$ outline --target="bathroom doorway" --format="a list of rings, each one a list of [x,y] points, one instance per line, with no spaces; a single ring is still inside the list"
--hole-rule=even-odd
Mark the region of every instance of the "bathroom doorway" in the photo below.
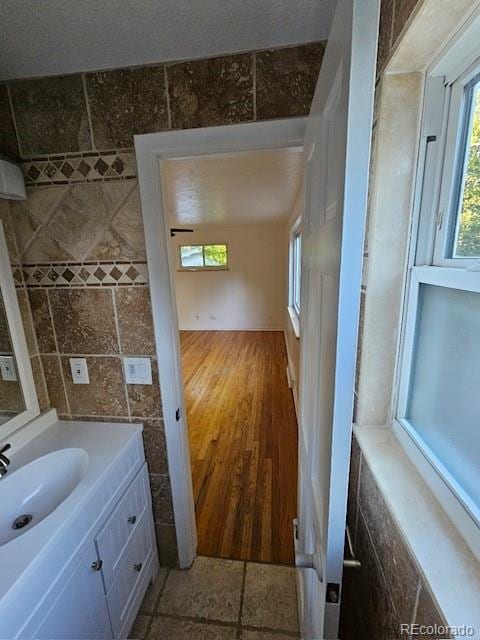
[[[231,559],[294,565],[293,522],[297,514],[297,466],[298,432],[293,395],[290,382],[298,377],[298,369],[288,348],[288,335],[292,330],[289,311],[289,253],[291,221],[299,218],[303,204],[303,147],[286,148],[191,156],[160,161],[163,200],[169,226],[169,264],[177,309],[185,409],[191,463],[199,555]]]

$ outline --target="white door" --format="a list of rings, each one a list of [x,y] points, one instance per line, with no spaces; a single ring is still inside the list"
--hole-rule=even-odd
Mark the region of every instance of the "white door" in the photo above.
[[[337,639],[341,590],[356,351],[369,161],[379,9],[380,0],[339,0],[308,121],[305,140],[306,185],[302,240],[300,425],[299,434],[299,513],[296,544],[298,565],[311,568],[298,568],[299,603],[302,637],[308,639]]]

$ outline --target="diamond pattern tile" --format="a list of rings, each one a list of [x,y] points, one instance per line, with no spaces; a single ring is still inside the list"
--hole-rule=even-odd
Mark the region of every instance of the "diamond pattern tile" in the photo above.
[[[122,152],[102,153],[90,152],[83,154],[59,156],[52,156],[48,158],[36,159],[30,159],[22,163],[26,184],[30,186],[70,182],[73,183],[82,182],[103,181],[109,179],[119,179],[136,177],[136,166],[134,152]]]
[[[147,263],[123,263],[117,264],[113,262],[109,263],[81,263],[29,265],[23,268],[23,272],[19,270],[16,271],[15,280],[17,286],[23,285],[22,274],[27,287],[63,287],[94,286],[98,287],[128,285],[144,285],[148,283]]]

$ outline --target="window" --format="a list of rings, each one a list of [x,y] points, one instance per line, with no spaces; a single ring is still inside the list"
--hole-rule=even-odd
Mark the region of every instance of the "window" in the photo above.
[[[301,279],[301,238],[302,234],[301,225],[301,218],[298,218],[291,229],[290,236],[289,267],[289,294],[288,309],[295,335],[299,338],[300,301]]]
[[[226,244],[210,244],[208,245],[181,245],[179,248],[180,270],[224,270],[228,269],[228,252]]]
[[[301,231],[295,231],[293,238],[293,285],[292,298],[293,306],[298,315],[300,315],[300,297],[301,263]]]
[[[480,214],[480,61],[476,65],[449,83],[445,78],[432,78],[427,86],[424,124],[425,161],[418,178],[422,181],[416,246],[410,261],[408,290],[405,302],[402,347],[400,354],[395,428],[410,437],[401,437],[407,448],[413,445],[423,456],[413,456],[425,478],[449,514],[455,513],[454,520],[475,553],[480,551],[480,396]]]

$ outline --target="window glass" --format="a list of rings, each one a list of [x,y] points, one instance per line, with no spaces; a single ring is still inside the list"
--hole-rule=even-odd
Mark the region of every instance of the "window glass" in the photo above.
[[[204,245],[204,252],[205,266],[214,266],[221,267],[227,265],[227,246],[224,244],[218,244],[214,245]]]
[[[467,113],[465,125],[465,148],[462,157],[462,169],[458,207],[458,214],[455,223],[455,228],[452,257],[457,258],[465,258],[480,257],[480,82],[478,78],[467,90]]]
[[[421,438],[451,475],[480,509],[480,421],[480,338],[480,294],[441,286],[421,284],[417,310],[416,334],[406,418]]]
[[[300,312],[300,291],[301,269],[301,233],[296,233],[294,237],[293,246],[293,305],[299,315]]]
[[[181,267],[203,267],[203,249],[202,245],[182,245],[180,249]]]
[[[226,244],[217,244],[213,245],[184,245],[180,246],[180,259],[181,267],[187,269],[219,269],[228,267],[228,256]]]

